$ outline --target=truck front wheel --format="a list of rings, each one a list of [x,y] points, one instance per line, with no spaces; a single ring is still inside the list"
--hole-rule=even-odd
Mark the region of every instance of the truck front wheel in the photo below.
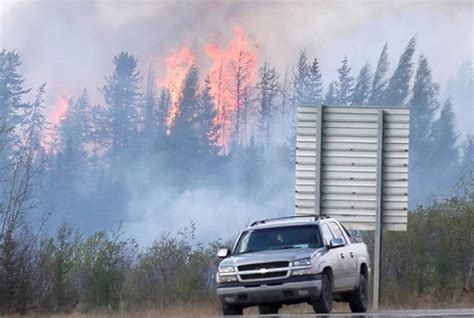
[[[366,276],[362,274],[360,274],[359,282],[359,286],[349,295],[349,304],[351,311],[355,313],[359,313],[366,312],[368,308],[368,284]]]
[[[314,301],[312,305],[315,312],[318,313],[329,313],[332,309],[332,283],[330,277],[327,273],[323,273],[322,278],[322,283],[320,296]]]

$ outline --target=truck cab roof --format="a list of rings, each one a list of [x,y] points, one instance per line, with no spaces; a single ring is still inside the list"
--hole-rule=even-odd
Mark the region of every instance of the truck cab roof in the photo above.
[[[252,224],[245,229],[246,230],[269,228],[285,226],[295,226],[313,224],[321,224],[323,220],[336,220],[329,217],[324,216],[310,215],[305,215],[303,216],[294,216],[266,219],[253,222]]]

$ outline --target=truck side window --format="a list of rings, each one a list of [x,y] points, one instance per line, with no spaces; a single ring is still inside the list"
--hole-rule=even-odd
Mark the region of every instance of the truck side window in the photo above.
[[[343,230],[349,239],[351,243],[357,243],[357,239],[353,236],[351,232],[344,226],[344,224],[340,223],[342,224],[340,224]]]
[[[327,224],[323,224],[319,227],[321,227],[322,234],[324,241],[325,245],[327,246],[334,237],[329,228]]]
[[[329,222],[328,224],[335,238],[339,238],[343,239],[345,243],[347,243],[345,238],[340,228],[337,224],[333,222]]]

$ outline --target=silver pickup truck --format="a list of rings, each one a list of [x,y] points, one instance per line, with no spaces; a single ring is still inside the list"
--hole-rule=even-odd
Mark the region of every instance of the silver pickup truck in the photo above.
[[[366,312],[368,305],[368,281],[370,274],[369,256],[367,246],[351,237],[343,225],[333,218],[309,216],[300,217],[295,216],[254,222],[240,234],[232,250],[226,249],[219,250],[218,257],[223,259],[218,267],[217,280],[217,293],[222,305],[223,315],[242,315],[244,307],[259,306],[259,314],[276,314],[283,304],[292,304],[306,302],[312,305],[315,313],[330,313],[333,300],[349,302],[350,309],[354,312]]]

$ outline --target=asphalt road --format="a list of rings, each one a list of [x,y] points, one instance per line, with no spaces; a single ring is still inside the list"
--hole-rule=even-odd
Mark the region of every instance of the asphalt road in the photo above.
[[[385,311],[360,314],[344,313],[318,314],[295,314],[287,315],[289,314],[275,315],[264,315],[260,316],[256,315],[248,315],[242,316],[248,318],[264,317],[285,318],[317,317],[369,317],[380,318],[403,317],[420,317],[424,318],[439,317],[474,317],[474,308],[470,309],[463,309],[441,310],[419,310],[397,311]],[[224,316],[215,316],[212,318],[219,318]],[[234,316],[237,317],[243,317],[241,316]]]

